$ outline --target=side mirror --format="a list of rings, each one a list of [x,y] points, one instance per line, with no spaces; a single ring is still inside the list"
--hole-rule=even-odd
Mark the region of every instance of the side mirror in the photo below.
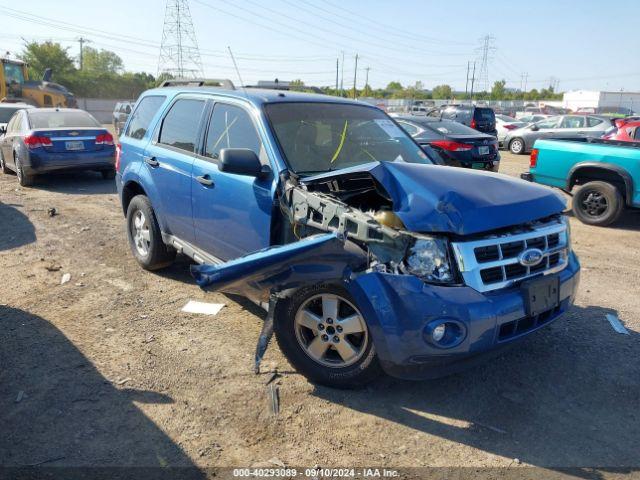
[[[530,128],[533,131],[538,131],[539,129],[538,125],[532,124]]]
[[[270,166],[262,165],[256,154],[251,149],[237,148],[220,149],[219,159],[220,157],[220,171],[241,175],[257,177],[262,177],[268,175],[271,171]]]
[[[0,135],[4,135],[6,132],[6,127],[2,126],[0,128]]]

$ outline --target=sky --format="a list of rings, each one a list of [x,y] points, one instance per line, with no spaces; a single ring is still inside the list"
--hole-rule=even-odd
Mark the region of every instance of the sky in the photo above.
[[[289,80],[301,78],[308,85],[325,86],[336,85],[336,59],[340,61],[339,74],[345,88],[353,87],[355,73],[357,86],[362,89],[367,75],[372,88],[384,87],[391,81],[398,81],[404,86],[422,82],[424,89],[447,83],[458,90],[465,90],[468,63],[476,61],[476,90],[503,78],[511,88],[536,88],[540,89],[556,82],[560,91],[579,89],[640,91],[640,55],[636,54],[637,0],[619,0],[610,4],[593,0],[572,1],[562,0],[510,1],[374,0],[188,0],[206,78],[229,78],[239,83],[227,46],[233,51],[244,84],[252,84],[260,80]],[[24,3],[0,0],[0,52],[20,53],[25,40],[54,40],[69,48],[69,54],[76,58],[79,52],[79,36],[88,39],[91,47],[114,51],[123,59],[126,70],[157,74],[166,0],[113,0],[109,2],[88,0],[30,0]],[[490,35],[486,76],[482,71],[482,38]],[[355,72],[355,55],[359,66]]]

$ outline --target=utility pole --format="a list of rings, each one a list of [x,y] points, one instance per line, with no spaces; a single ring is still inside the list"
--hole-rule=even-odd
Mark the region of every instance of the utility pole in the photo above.
[[[527,90],[527,84],[528,76],[528,72],[525,72],[524,75],[524,92],[528,91]]]
[[[467,68],[466,76],[465,91],[465,99],[466,99],[468,92],[469,77],[470,65],[470,61],[468,61]]]
[[[474,87],[475,81],[475,77],[476,63],[474,60],[473,65],[473,71],[471,81],[471,87],[470,98],[472,104],[473,99]]]
[[[344,90],[344,62],[345,58],[344,55],[344,51],[342,51],[342,57],[341,70],[340,89],[340,96],[343,96]]]
[[[366,70],[366,74],[365,87],[364,87],[367,91],[368,93],[368,81],[370,68],[368,65],[365,70]]]
[[[356,54],[355,59],[354,78],[354,84],[353,88],[354,88],[353,94],[353,98],[356,99],[357,93],[357,78],[358,58],[358,54]]]
[[[158,75],[165,73],[175,77],[184,78],[188,77],[196,78],[204,75],[203,67],[189,7],[188,0],[166,0],[165,16],[158,65]]]
[[[88,43],[91,41],[87,39],[82,37],[80,37],[76,40],[78,41],[80,46],[79,61],[79,70],[83,70],[83,47],[84,43]]]
[[[338,92],[339,72],[339,58],[337,58],[336,61],[336,82],[335,84],[336,96]]]

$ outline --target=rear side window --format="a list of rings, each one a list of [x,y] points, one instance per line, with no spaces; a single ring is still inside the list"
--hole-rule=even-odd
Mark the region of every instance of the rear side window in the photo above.
[[[604,120],[593,117],[588,117],[587,120],[588,127],[593,127],[602,124]]]
[[[181,149],[190,152],[195,152],[201,119],[205,104],[205,100],[189,99],[182,99],[175,102],[163,120],[160,135],[158,139],[159,143]]]
[[[145,135],[149,128],[150,123],[161,106],[164,102],[166,98],[165,96],[147,96],[140,100],[136,109],[131,117],[126,131],[125,136],[137,139],[142,139]]]
[[[255,152],[260,157],[261,141],[253,123],[248,113],[243,109],[236,106],[219,103],[215,105],[207,137],[205,155],[214,159],[218,158],[220,150],[224,148],[244,148],[249,149]]]

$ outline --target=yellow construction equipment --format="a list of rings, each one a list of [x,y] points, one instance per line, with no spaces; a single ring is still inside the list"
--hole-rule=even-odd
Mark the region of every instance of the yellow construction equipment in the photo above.
[[[52,69],[46,69],[42,80],[29,80],[27,64],[19,60],[6,58],[0,58],[0,102],[24,102],[39,107],[61,107],[76,108],[77,102],[74,95],[63,86],[50,81]]]

